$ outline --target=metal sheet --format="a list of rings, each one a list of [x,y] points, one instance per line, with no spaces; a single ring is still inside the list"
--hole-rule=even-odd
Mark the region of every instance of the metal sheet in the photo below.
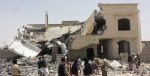
[[[13,49],[13,53],[14,52],[20,55],[27,57],[33,57],[37,56],[40,52],[41,50],[37,47],[33,45],[27,41],[23,40],[25,41],[23,41],[19,39],[13,39],[11,43],[10,43],[8,47],[9,49]]]

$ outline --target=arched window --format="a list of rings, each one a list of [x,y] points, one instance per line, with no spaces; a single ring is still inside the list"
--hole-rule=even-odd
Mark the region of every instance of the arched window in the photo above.
[[[119,31],[124,30],[130,30],[130,20],[125,18],[121,18],[123,19],[119,19],[118,22],[118,29]]]
[[[130,43],[128,41],[124,40],[120,41],[116,44],[118,44],[118,52],[121,53],[125,52],[128,53],[130,52]]]

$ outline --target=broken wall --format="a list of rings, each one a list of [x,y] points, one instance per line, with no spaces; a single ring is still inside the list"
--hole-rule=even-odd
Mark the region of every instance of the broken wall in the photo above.
[[[88,19],[84,22],[82,30],[82,35],[84,35],[91,34],[94,29],[94,27],[96,23],[95,22],[95,16],[97,12],[98,11],[94,10]]]

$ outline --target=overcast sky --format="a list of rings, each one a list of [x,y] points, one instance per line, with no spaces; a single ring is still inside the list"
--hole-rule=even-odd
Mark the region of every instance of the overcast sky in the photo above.
[[[0,46],[8,42],[16,35],[17,35],[17,29],[27,24],[41,24],[45,23],[45,19],[44,14],[45,16],[45,10],[48,10],[49,19],[49,23],[61,23],[61,21],[66,20],[76,20],[83,21],[87,19],[90,15],[94,9],[98,9],[97,5],[100,1],[100,3],[137,3],[139,4],[138,7],[140,11],[140,20],[141,26],[142,40],[150,40],[150,21],[148,21],[150,17],[150,0],[0,0],[0,40]]]

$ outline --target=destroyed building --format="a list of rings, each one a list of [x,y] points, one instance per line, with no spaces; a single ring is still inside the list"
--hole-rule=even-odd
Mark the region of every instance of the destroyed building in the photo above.
[[[71,55],[73,57],[86,56],[89,58],[97,57],[101,57],[103,55],[109,59],[118,59],[120,53],[139,53],[141,50],[141,34],[139,18],[139,11],[137,7],[137,4],[100,4],[97,6],[99,6],[101,11],[99,12],[93,11],[93,12],[89,18],[85,21],[83,26],[81,35],[78,35],[74,36],[74,40],[71,46],[74,51],[71,50],[70,52],[72,52]]]
[[[29,25],[22,27],[25,29],[19,29],[18,32],[18,37],[19,39],[27,41],[36,46],[40,45],[38,44],[44,44],[40,46],[46,45],[45,49],[46,48],[48,48],[49,52],[51,49],[49,48],[53,47],[53,44],[51,44],[51,41],[56,39],[65,44],[67,49],[68,49],[68,55],[71,59],[82,58],[87,57],[88,59],[92,59],[95,57],[100,57],[104,56],[109,59],[119,59],[119,54],[124,53],[128,54],[131,53],[140,53],[141,49],[141,34],[139,16],[139,11],[137,7],[137,4],[98,4],[99,10],[94,10],[90,16],[87,20],[83,22],[75,21],[62,21],[62,24],[48,24],[48,16],[47,12],[45,18],[45,24],[27,24]],[[59,51],[63,48],[58,47]],[[63,52],[57,51],[58,53],[62,53]],[[44,48],[43,51],[45,50]]]

